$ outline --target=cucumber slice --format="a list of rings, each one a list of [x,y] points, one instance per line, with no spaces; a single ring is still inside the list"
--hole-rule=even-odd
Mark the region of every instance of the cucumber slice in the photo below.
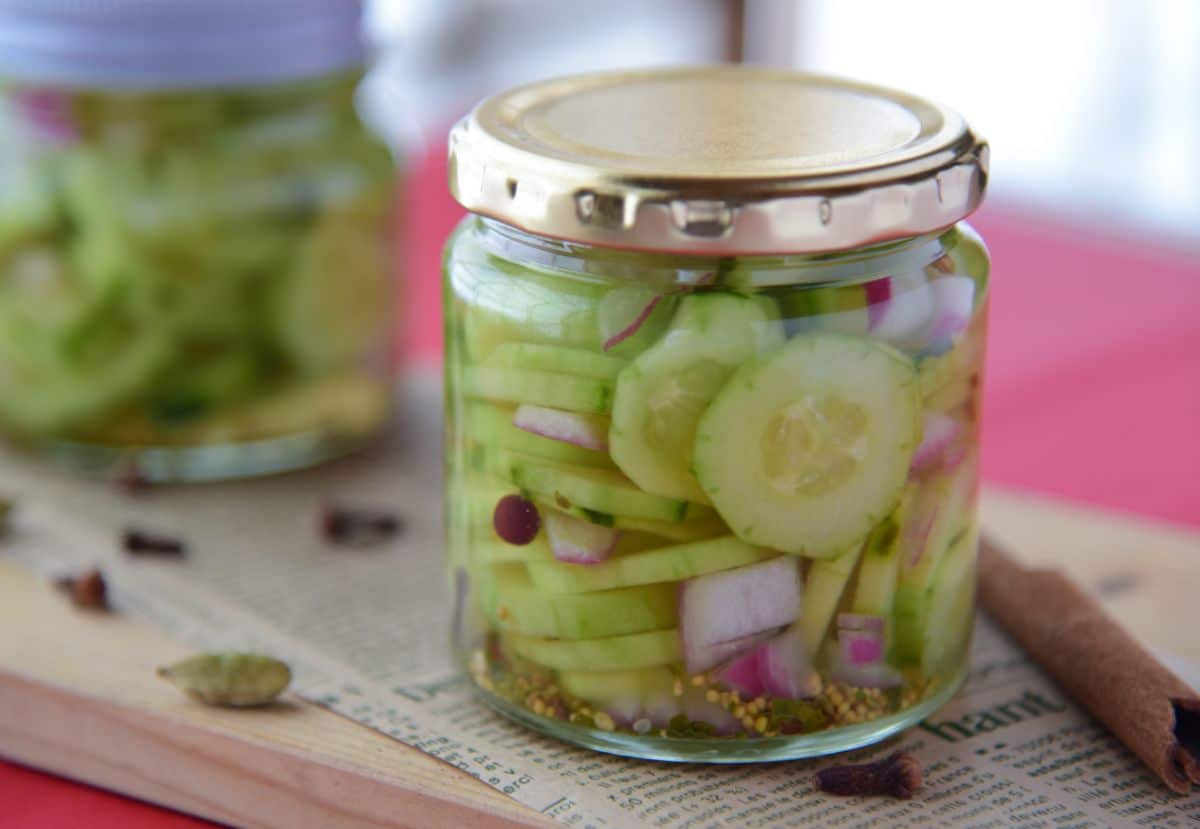
[[[581,349],[550,345],[523,343],[505,343],[495,347],[483,363],[489,367],[552,372],[613,381],[628,362],[622,359]]]
[[[469,397],[512,403],[527,403],[571,411],[595,414],[607,414],[611,406],[613,390],[611,381],[543,371],[479,367],[467,367],[464,372],[463,393]]]
[[[544,437],[516,427],[513,423],[514,412],[512,408],[478,402],[467,403],[465,416],[469,437],[484,446],[494,446],[523,453],[547,461],[590,467],[613,469],[614,465],[608,456],[604,453]]]
[[[863,547],[858,546],[835,557],[813,561],[805,580],[799,629],[809,654],[816,654],[834,616],[862,554]]]
[[[973,523],[951,546],[935,577],[922,637],[920,665],[923,675],[928,678],[952,671],[964,661],[969,647],[974,618],[978,529]]]
[[[145,389],[171,357],[175,346],[168,330],[151,320],[141,321],[131,314],[123,294],[110,292],[103,298],[93,297],[86,288],[62,287],[57,283],[50,285],[41,315],[34,312],[35,304],[22,309],[15,305],[0,310],[0,386],[20,392],[0,394],[0,418],[19,431],[33,436],[69,430],[103,415]]]
[[[835,284],[826,286],[803,286],[792,291],[780,299],[780,306],[788,333],[793,335],[817,330],[838,332],[853,336],[867,336],[870,329],[869,299],[866,288],[862,285]]]
[[[577,507],[597,513],[667,521],[678,521],[712,515],[707,508],[684,501],[670,499],[644,492],[616,471],[547,462],[524,454],[501,449],[487,452],[486,462],[496,476],[538,496],[550,500],[560,508],[566,510]]]
[[[514,567],[497,574],[496,595],[492,620],[499,630],[527,635],[576,640],[623,635],[673,628],[677,623],[678,601],[674,585],[653,585],[584,594],[546,594],[534,587],[527,574]]]
[[[672,695],[676,676],[670,669],[663,667],[653,667],[648,669],[607,671],[587,670],[562,670],[558,676],[559,686],[567,693],[583,699],[598,701],[601,705],[636,699],[644,709],[646,702]]]
[[[392,313],[391,275],[386,234],[382,232],[384,216],[377,193],[368,193],[366,197],[345,207],[326,212],[318,220],[310,235],[300,243],[290,275],[279,284],[278,330],[283,346],[304,370],[318,372],[345,367],[386,346],[387,322]]]
[[[973,519],[973,502],[977,472],[976,460],[972,457],[964,460],[954,472],[931,481],[915,496],[909,528],[916,530],[914,541],[912,532],[902,543],[910,546],[903,558],[894,605],[894,636],[891,648],[893,659],[905,664],[920,662],[935,583],[943,561],[956,540],[961,536]]]
[[[716,293],[684,296],[665,336],[621,371],[616,386],[609,440],[611,454],[618,467],[645,491],[706,504],[707,498],[691,472],[696,427],[702,413],[739,364],[783,343],[784,335],[775,303],[765,298]]]
[[[469,238],[454,246],[456,253],[466,253],[467,258],[447,262],[451,288],[461,307],[464,340],[469,356],[477,362],[483,361],[500,344],[514,342],[544,343],[600,351],[602,341],[597,318],[597,307],[605,292],[603,285],[567,276],[559,276],[518,266],[499,258],[481,253]]]
[[[573,516],[603,526],[661,538],[671,541],[682,542],[705,540],[728,534],[729,530],[721,519],[713,513],[682,521],[664,521],[616,515],[591,510],[574,505],[565,508],[550,499],[536,496],[532,499],[540,505],[550,508],[557,508]]]
[[[508,638],[512,651],[521,657],[557,670],[620,670],[646,668],[677,662],[683,657],[677,629],[670,629],[610,637],[572,641],[513,635]]]
[[[829,558],[861,543],[872,527],[896,506],[906,479],[911,457],[920,439],[920,404],[912,361],[892,348],[873,341],[826,333],[799,335],[774,353],[742,366],[722,389],[700,421],[696,437],[694,469],[702,487],[730,528],[747,542],[816,558]]]
[[[882,617],[885,621],[891,619],[903,548],[903,531],[915,489],[909,488],[895,511],[873,529],[865,545],[857,579],[852,608],[852,613]]]
[[[558,562],[530,562],[529,569],[531,578],[539,589],[553,593],[582,593],[638,585],[672,582],[780,557],[777,552],[749,545],[730,535],[709,540],[670,546],[614,557],[600,564],[581,565]]]

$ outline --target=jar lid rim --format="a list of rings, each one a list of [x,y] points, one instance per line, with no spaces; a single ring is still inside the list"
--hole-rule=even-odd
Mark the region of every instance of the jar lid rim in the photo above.
[[[70,88],[110,90],[168,90],[268,84],[317,76],[362,65],[366,52],[362,29],[363,0],[209,0],[204,3],[181,3],[176,0],[0,0],[0,76],[22,82],[58,85]]]
[[[451,192],[463,207],[534,233],[592,244],[652,250],[717,253],[796,253],[842,249],[940,230],[969,215],[982,201],[987,179],[987,146],[953,110],[907,93],[826,76],[758,67],[718,65],[589,74],[538,82],[487,98],[456,126],[450,135]]]

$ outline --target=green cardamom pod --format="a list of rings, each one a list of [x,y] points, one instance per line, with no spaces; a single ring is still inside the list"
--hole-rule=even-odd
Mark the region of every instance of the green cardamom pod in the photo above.
[[[284,663],[271,657],[250,653],[228,652],[202,654],[171,665],[158,668],[158,675],[170,681],[189,696],[211,705],[238,707],[249,707],[266,705],[276,699],[289,685],[292,677],[290,668]]]

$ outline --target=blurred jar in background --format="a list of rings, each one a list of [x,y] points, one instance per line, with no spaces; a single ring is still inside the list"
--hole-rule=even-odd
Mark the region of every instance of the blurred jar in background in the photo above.
[[[141,476],[155,480],[196,480],[258,474],[308,465],[361,446],[389,419],[393,313],[389,232],[395,179],[391,153],[356,117],[355,92],[362,74],[361,6],[350,0],[217,0],[199,5],[160,0],[113,0],[99,5],[60,0],[0,0],[0,432],[92,474],[134,461]]]

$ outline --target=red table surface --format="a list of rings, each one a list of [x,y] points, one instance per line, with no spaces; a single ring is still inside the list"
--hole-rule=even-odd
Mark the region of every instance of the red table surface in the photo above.
[[[1116,238],[1106,228],[1081,226],[991,206],[980,211],[974,222],[991,247],[994,275],[985,410],[983,475],[991,482],[1031,489],[1200,527],[1200,492],[1195,470],[1200,469],[1200,247],[1186,249]],[[140,802],[0,761],[0,828],[49,829],[78,826],[93,829],[170,829],[213,825]],[[441,346],[439,267],[442,242],[462,213],[446,194],[444,164],[439,150],[413,169],[407,190],[407,275],[403,315],[406,321],[405,350],[413,361],[437,361]]]

